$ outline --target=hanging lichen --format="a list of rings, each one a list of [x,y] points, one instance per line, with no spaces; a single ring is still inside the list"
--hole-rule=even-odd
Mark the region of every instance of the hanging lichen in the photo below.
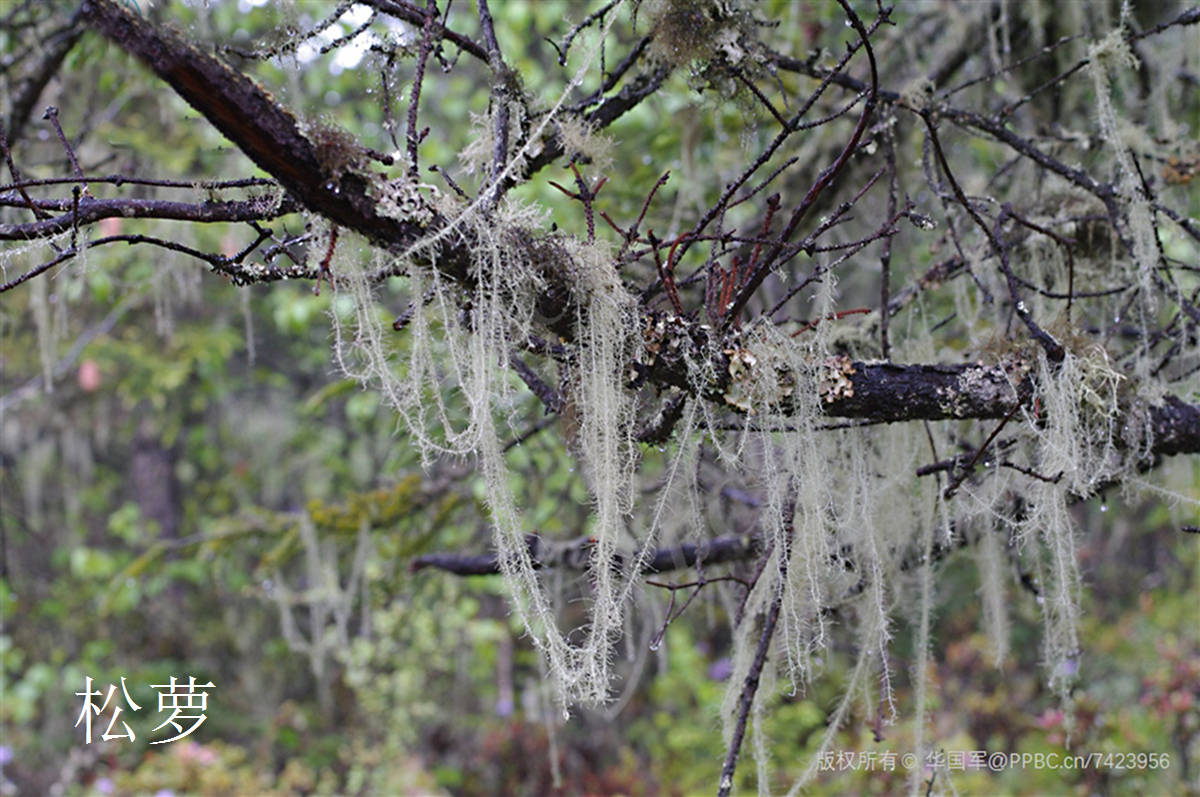
[[[546,220],[542,211],[505,200],[490,208],[481,199],[454,211],[451,222],[388,264],[378,257],[364,264],[339,253],[333,270],[341,288],[353,298],[355,322],[348,330],[334,313],[336,359],[346,372],[379,389],[399,414],[426,462],[436,455],[475,455],[484,480],[500,567],[510,589],[515,608],[538,648],[545,654],[563,707],[575,702],[598,703],[608,698],[612,646],[620,634],[633,571],[616,569],[614,561],[632,505],[632,479],[638,455],[633,440],[634,404],[622,381],[634,346],[634,298],[625,290],[612,267],[612,254],[599,243],[583,245],[564,237],[544,234]],[[566,386],[580,420],[579,445],[593,502],[592,607],[584,640],[575,644],[558,628],[553,605],[531,558],[524,536],[529,532],[509,481],[498,425],[518,406],[507,363],[512,351],[524,348],[534,330],[536,300],[551,275],[573,286],[575,365]],[[375,302],[372,275],[385,266],[393,273],[406,273],[412,300],[407,361],[401,366]],[[416,259],[453,235],[472,241],[471,286],[465,291]],[[586,73],[586,64],[524,143],[508,154],[495,182],[519,173],[529,148],[553,122],[567,95]],[[467,405],[465,414],[453,411],[444,394],[447,385],[455,386]],[[491,122],[479,126],[478,141],[492,141]],[[476,146],[479,161],[491,150]],[[521,141],[513,128],[508,141]]]
[[[1128,235],[1132,238],[1132,274],[1139,287],[1142,312],[1148,316],[1140,321],[1144,327],[1156,307],[1155,294],[1152,283],[1154,271],[1158,264],[1158,242],[1149,198],[1142,188],[1142,178],[1133,161],[1129,147],[1121,133],[1121,125],[1112,101],[1112,73],[1123,69],[1134,70],[1139,63],[1125,39],[1124,28],[1118,28],[1096,43],[1088,51],[1088,69],[1092,77],[1096,98],[1096,112],[1102,138],[1113,151],[1118,169],[1121,197],[1127,208]]]

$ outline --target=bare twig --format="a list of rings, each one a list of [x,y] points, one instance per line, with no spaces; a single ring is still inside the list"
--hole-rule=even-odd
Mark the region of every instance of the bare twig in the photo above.
[[[424,25],[426,17],[425,11],[407,0],[359,0],[363,3],[408,23],[419,26]],[[453,44],[463,51],[484,62],[488,62],[489,58],[486,50],[472,39],[447,28],[443,22],[439,22],[434,29],[438,37]]]
[[[491,106],[492,116],[493,153],[492,166],[492,183],[485,204],[491,206],[498,200],[501,192],[501,178],[507,162],[508,155],[510,80],[509,70],[501,54],[487,0],[478,0],[478,13],[492,74]]]
[[[738,583],[748,588],[750,584],[745,580],[735,576],[722,576],[711,578],[707,578],[702,575],[694,581],[681,584],[672,584],[646,579],[645,584],[668,590],[670,595],[665,619],[649,644],[651,650],[657,650],[670,624],[681,616],[698,596],[703,588],[709,584],[729,581]],[[676,592],[685,589],[693,590],[680,608],[675,609]]]
[[[409,160],[409,174],[414,177],[418,172],[418,148],[419,138],[417,132],[418,106],[428,58],[432,49],[434,26],[438,12],[436,0],[426,0],[425,21],[419,46],[417,60],[407,115],[406,141]]]
[[[723,322],[727,325],[732,318],[736,318],[775,264],[777,258],[809,210],[827,186],[833,182],[857,147],[877,102],[878,78],[875,56],[869,40],[869,34],[847,0],[838,0],[851,24],[858,34],[869,61],[871,77],[871,87],[863,112],[854,131],[834,163],[820,174],[791,216],[781,232],[779,240],[748,277]]]
[[[965,195],[949,167],[929,111],[924,111],[920,114],[925,123],[938,161],[960,204],[986,235],[994,251],[1000,259],[1001,267],[1007,281],[1015,312],[1025,325],[1034,339],[1041,345],[1052,362],[1059,363],[1065,358],[1065,351],[1061,345],[1037,324],[1025,303],[1021,300],[1008,258],[1008,249],[999,239],[999,225],[1004,215],[1002,210],[994,231],[984,222]]]
[[[19,140],[38,99],[79,39],[84,29],[75,18],[68,25],[52,32],[39,42],[39,59],[24,79],[15,86],[12,93],[7,133],[14,142]]]
[[[773,587],[774,592],[767,610],[762,619],[762,627],[753,659],[745,677],[738,699],[737,719],[727,750],[719,783],[718,797],[728,797],[733,788],[733,781],[741,746],[775,631],[781,608],[787,573],[793,529],[795,505],[794,500],[788,500],[782,509],[782,520],[784,527],[784,549],[776,552],[778,573],[778,580]],[[744,617],[741,622],[748,621]]]
[[[295,205],[287,200],[277,203],[260,199],[194,203],[160,200],[129,198],[107,199],[80,198],[77,208],[71,199],[29,199],[28,206],[44,217],[41,221],[7,225],[0,224],[0,240],[29,240],[49,237],[70,229],[75,225],[88,225],[105,218],[139,218],[168,219],[204,223],[267,220],[295,211]],[[12,195],[0,195],[0,206],[22,204]],[[50,217],[47,210],[69,211],[60,216]]]
[[[564,403],[561,395],[551,387],[514,351],[510,355],[510,364],[513,369],[543,404],[547,412],[556,414],[561,412]]]
[[[880,295],[880,339],[881,357],[885,360],[890,359],[890,348],[888,334],[890,290],[890,275],[892,236],[886,236],[883,240],[880,258],[881,264]],[[884,133],[884,152],[889,178],[887,213],[890,218],[896,214],[897,191],[897,176],[894,135],[890,128]]]
[[[589,14],[569,31],[561,45],[554,45],[558,55],[558,62],[560,66],[565,66],[568,53],[574,38],[585,29],[598,21],[603,22],[603,17],[618,4],[621,0],[611,0],[599,9]]]

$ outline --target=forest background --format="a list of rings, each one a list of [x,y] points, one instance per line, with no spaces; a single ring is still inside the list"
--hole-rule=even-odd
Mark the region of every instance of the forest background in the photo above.
[[[613,693],[599,705],[564,705],[500,575],[460,575],[493,548],[494,489],[467,456],[428,457],[381,392],[344,373],[336,336],[357,334],[350,259],[372,262],[368,244],[299,203],[255,222],[195,223],[107,213],[57,230],[50,244],[14,229],[71,210],[74,173],[182,180],[179,186],[92,181],[86,197],[125,199],[251,199],[260,186],[216,190],[202,181],[270,177],[130,53],[98,34],[76,3],[11,1],[0,6],[0,112],[11,162],[0,186],[4,294],[0,298],[0,613],[0,794],[691,793],[714,791],[730,759],[721,706],[743,672],[735,662],[739,590],[755,578],[761,547],[699,572],[693,567],[647,577],[613,656]],[[1003,569],[1006,644],[997,643],[982,537],[963,537],[911,572],[897,565],[888,588],[889,642],[881,669],[898,714],[885,720],[881,686],[827,738],[862,656],[853,633],[834,637],[798,690],[766,678],[734,787],[785,792],[821,751],[970,751],[1170,754],[1170,767],[919,771],[916,781],[933,793],[1196,793],[1200,777],[1200,636],[1195,619],[1200,567],[1194,498],[1200,491],[1195,449],[1156,458],[1138,490],[1114,481],[1070,504],[1082,586],[1070,684],[1047,666],[1045,596],[1016,559]],[[620,227],[639,217],[667,243],[628,268],[660,319],[679,301],[713,317],[714,298],[681,276],[705,265],[710,246],[667,248],[776,135],[777,121],[820,82],[798,70],[727,71],[748,30],[816,70],[834,64],[858,38],[837,2],[724,3],[645,1],[590,17],[582,4],[547,0],[491,7],[494,36],[535,109],[582,99],[600,83],[599,69],[562,95],[571,76],[604,41],[607,76],[634,50],[646,59],[605,90],[611,98],[667,63],[659,80],[613,119],[559,131],[562,155],[508,192],[543,213],[536,225],[621,245]],[[964,107],[1028,106],[1012,125],[1098,181],[1121,179],[1086,61],[1113,30],[1125,30],[1142,62],[1115,78],[1111,102],[1143,135],[1122,131],[1157,198],[1185,220],[1199,217],[1198,10],[1175,4],[1072,4],[1052,17],[1049,4],[929,2],[902,3],[871,35],[886,101],[918,107],[921,94]],[[402,159],[419,136],[421,192],[486,194],[498,84],[488,63],[447,42],[433,58],[416,128],[405,120],[424,16],[421,5],[229,2],[132,3],[155,26],[170,24],[263,84],[298,117],[329,163],[353,143]],[[899,117],[895,133],[876,115],[832,195],[807,222],[834,232],[797,259],[828,264],[858,241],[831,315],[811,289],[788,317],[787,335],[821,334],[833,357],[864,356],[849,329],[879,337],[880,270],[893,269],[893,345],[915,363],[927,332],[960,363],[992,355],[1026,333],[1011,304],[993,314],[967,294],[1004,288],[988,244],[943,173],[919,113]],[[546,361],[508,380],[521,391],[504,410],[510,486],[530,528],[549,541],[587,539],[598,499],[565,396],[570,379]],[[141,706],[157,704],[151,685],[191,674],[212,683],[207,720],[189,739],[155,748],[142,712],[136,741],[84,742],[76,724],[84,682],[126,683]],[[1154,376],[1184,403],[1200,403],[1196,350],[1197,240],[1166,219],[1156,234],[1170,291],[1155,309]],[[756,226],[777,187],[786,214],[850,138],[867,96],[845,85],[815,105],[826,122],[795,142],[785,176],[729,228]],[[692,542],[753,533],[766,495],[701,446],[694,462],[707,524]],[[1018,191],[1022,158],[994,135],[939,131],[956,178],[971,196]],[[1034,223],[1078,211],[1072,230],[1041,236],[1038,258],[1069,248],[1081,262],[1130,260],[1078,196],[1055,186],[1038,216],[1005,194]],[[905,479],[971,490],[993,420],[908,422],[942,449],[941,469]],[[911,771],[818,771],[811,792],[889,794],[914,783]],[[584,624],[587,578],[566,559],[543,568],[564,628]],[[679,442],[641,444],[637,492],[663,491]],[[1033,268],[1022,276],[1041,321],[1058,311],[1065,286]],[[1082,267],[1076,290],[1138,296],[1138,277]],[[395,276],[374,295],[391,319],[423,295]],[[486,42],[476,5],[454,2],[444,26]],[[307,278],[254,282],[238,264],[290,262]],[[726,391],[723,422],[737,429],[759,396]],[[789,289],[773,277],[747,306],[746,327]],[[83,236],[114,241],[23,279]],[[1146,329],[1051,333],[1101,337],[1126,355]],[[833,608],[829,627],[853,628],[858,607]],[[449,384],[443,405],[457,420],[471,411]],[[958,252],[979,271],[933,272]],[[845,70],[864,86],[868,71],[861,51]],[[890,174],[926,175],[889,192]],[[852,4],[867,24],[877,19],[874,4]],[[54,178],[64,183],[16,188],[21,179]],[[185,248],[169,248],[118,236],[150,236]],[[995,221],[1000,202],[971,204]],[[923,602],[921,572],[937,574]]]

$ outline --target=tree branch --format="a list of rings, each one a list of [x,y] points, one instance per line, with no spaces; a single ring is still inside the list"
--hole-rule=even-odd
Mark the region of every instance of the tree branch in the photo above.
[[[30,202],[33,207],[45,210],[68,211],[58,216],[24,224],[0,225],[0,240],[25,240],[49,237],[77,226],[88,225],[105,218],[148,218],[207,223],[256,221],[267,220],[298,211],[299,207],[295,202],[287,198],[277,204],[268,197],[245,200],[191,203],[174,201],[130,198],[116,198],[106,199],[80,198],[77,204],[72,200],[60,199],[35,199]],[[11,193],[0,194],[0,206],[28,207],[23,198]]]
[[[135,55],[207,119],[256,164],[275,177],[300,202],[339,225],[355,230],[381,246],[392,248],[416,241],[427,229],[416,223],[379,215],[375,201],[367,194],[368,182],[360,167],[364,157],[351,158],[349,165],[333,165],[306,134],[295,116],[281,106],[256,82],[166,28],[158,28],[111,0],[85,0],[80,10],[88,24],[129,53]],[[467,253],[447,242],[439,262],[459,261],[465,266]]]
[[[761,541],[755,537],[746,535],[718,537],[701,543],[688,543],[655,550],[643,566],[640,572],[645,575],[692,567],[699,562],[710,565],[747,560],[761,553]],[[555,567],[582,572],[590,568],[592,560],[590,551],[593,541],[585,538],[564,543],[554,543],[532,533],[525,538],[536,569]],[[410,563],[410,570],[415,572],[429,567],[460,576],[481,575],[497,575],[501,572],[497,555],[493,552],[476,555],[449,553],[434,553],[414,557]],[[619,566],[630,557],[626,554],[618,554],[614,563]]]
[[[424,27],[426,19],[426,12],[415,5],[404,0],[361,0],[365,4],[415,26]],[[453,44],[474,57],[486,63],[488,59],[487,51],[480,45],[468,37],[446,28],[443,23],[434,23],[433,33],[440,38]]]
[[[718,793],[720,797],[726,797],[732,792],[734,776],[742,742],[759,685],[762,673],[774,634],[782,604],[782,584],[777,590],[764,617],[763,626],[751,665],[739,695],[737,720],[722,769]]]
[[[44,43],[45,48],[38,60],[23,80],[18,83],[15,89],[8,121],[7,137],[14,145],[19,139],[34,107],[46,86],[57,72],[68,54],[78,41],[84,28],[73,18],[68,25],[51,34]]]

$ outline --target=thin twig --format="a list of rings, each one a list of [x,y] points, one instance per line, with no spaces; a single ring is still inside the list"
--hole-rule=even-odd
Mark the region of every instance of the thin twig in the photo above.
[[[267,178],[244,178],[229,180],[183,180],[177,179],[143,178],[115,174],[106,176],[60,177],[26,179],[6,184],[0,184],[0,191],[29,187],[70,184],[79,183],[81,178],[85,182],[111,184],[118,187],[126,184],[199,190],[215,190],[261,186],[278,186],[275,180]]]
[[[558,55],[558,62],[560,66],[565,66],[569,49],[575,37],[586,28],[597,21],[603,22],[604,16],[622,0],[610,0],[610,2],[586,17],[569,31],[561,45],[554,45]]]
[[[960,472],[943,491],[943,498],[949,500],[955,493],[972,471],[976,464],[993,441],[1022,405],[1023,401],[1018,401],[1008,413],[996,426]]]
[[[885,360],[890,359],[890,348],[888,336],[890,289],[890,272],[892,236],[886,236],[883,240],[880,258],[881,264],[880,303],[880,337],[881,357]],[[889,127],[883,136],[885,160],[889,176],[887,213],[890,218],[895,215],[897,198],[897,174],[894,137],[893,131]]]
[[[970,203],[950,168],[943,150],[929,111],[924,109],[920,114],[926,125],[936,158],[955,194],[959,203],[982,230],[1000,260],[1002,270],[1006,278],[1014,310],[1037,342],[1041,345],[1052,362],[1059,363],[1065,358],[1065,351],[1061,345],[1038,325],[1020,297],[1008,258],[1008,250],[999,239],[999,225],[1005,216],[1003,209],[997,220],[995,230],[989,227]]]
[[[13,178],[16,187],[25,204],[33,213],[36,219],[41,220],[48,218],[49,214],[37,207],[32,199],[25,190],[20,172],[14,162],[3,126],[0,124],[0,149],[3,153],[6,163]]]
[[[425,11],[407,0],[358,0],[363,3],[413,25],[423,25],[425,20]],[[489,62],[487,51],[473,40],[446,27],[443,20],[435,28],[438,37],[453,44],[463,51],[484,62]]]
[[[82,184],[84,193],[90,197],[90,192],[84,175],[74,151],[65,135],[58,117],[58,108],[52,105],[46,108],[43,117],[51,122],[73,168],[76,178]]]
[[[783,513],[785,548],[778,552],[779,583],[775,584],[772,599],[765,616],[755,653],[739,694],[737,718],[727,751],[721,774],[718,793],[719,797],[727,797],[731,792],[741,745],[777,624],[783,597],[783,582],[786,578],[793,524],[794,502],[789,500],[784,506]]]
[[[432,48],[434,24],[438,12],[436,0],[426,0],[425,21],[418,49],[418,54],[407,117],[406,141],[409,158],[409,174],[415,177],[418,170],[417,148],[419,140],[416,128],[419,102],[427,61]]]
[[[834,180],[856,149],[875,108],[878,88],[878,74],[874,52],[869,40],[869,34],[847,0],[838,0],[859,37],[868,58],[871,76],[871,88],[862,114],[855,129],[840,154],[831,166],[821,172],[782,230],[779,241],[749,276],[724,319],[725,325],[738,316],[751,296],[755,293],[775,264],[776,259],[817,199]]]
[[[520,356],[517,352],[513,350],[510,354],[509,362],[513,369],[542,403],[548,413],[558,414],[563,410],[564,401],[561,395],[547,384]]]
[[[491,206],[498,200],[501,192],[500,178],[504,171],[508,156],[509,98],[509,72],[501,53],[494,29],[494,25],[487,0],[478,0],[478,14],[488,55],[488,61],[492,71],[491,101],[493,137],[492,184],[484,205]]]
[[[703,588],[709,584],[727,581],[737,582],[748,589],[749,585],[747,580],[731,575],[712,578],[706,578],[701,576],[694,581],[681,584],[671,584],[647,579],[645,583],[650,586],[666,589],[670,591],[670,596],[664,621],[657,632],[651,640],[649,646],[651,650],[657,650],[660,645],[670,624],[681,616],[693,602],[700,593]],[[678,610],[674,610],[675,602],[675,593],[682,589],[689,589],[693,590],[682,606]]]

